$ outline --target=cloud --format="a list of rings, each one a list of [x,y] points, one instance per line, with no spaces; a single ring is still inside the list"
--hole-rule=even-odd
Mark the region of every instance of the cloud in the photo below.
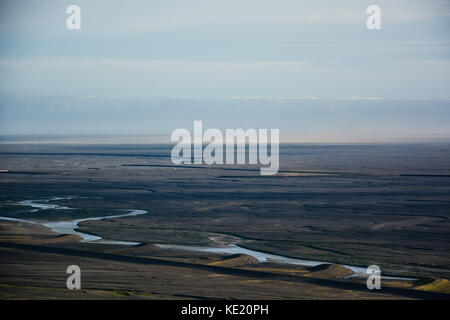
[[[286,97],[290,99],[326,99],[327,97],[363,100],[384,98],[421,99],[448,99],[448,81],[450,81],[450,59],[428,59],[416,60],[392,59],[356,64],[352,61],[321,63],[305,61],[277,61],[273,60],[253,61],[201,61],[138,59],[85,59],[65,58],[51,59],[47,58],[0,59],[0,94],[33,94],[95,96],[160,97],[173,97],[188,96],[198,98],[244,97]]]
[[[18,59],[7,59],[0,59],[0,68],[4,70],[13,69],[25,70],[40,69],[72,69],[81,68],[94,70],[102,67],[118,69],[126,69],[130,71],[172,71],[181,72],[185,71],[200,72],[204,71],[208,72],[245,71],[287,72],[298,72],[311,71],[314,66],[304,61],[194,61],[172,60],[138,59],[76,59],[64,58],[52,59],[48,58]]]
[[[370,4],[359,0],[335,1],[316,1],[312,2],[293,0],[276,1],[270,0],[227,0],[229,1],[215,2],[213,6],[209,1],[191,1],[180,4],[172,10],[162,10],[160,14],[147,17],[138,17],[122,27],[137,31],[156,31],[160,30],[195,27],[194,28],[216,25],[252,25],[277,24],[297,26],[307,24],[323,24],[327,26],[331,24],[364,24],[367,17],[366,8]],[[450,5],[444,1],[427,1],[429,2],[406,0],[398,1],[378,0],[376,4],[382,8],[382,18],[391,23],[404,23],[434,20],[438,18],[450,18]]]

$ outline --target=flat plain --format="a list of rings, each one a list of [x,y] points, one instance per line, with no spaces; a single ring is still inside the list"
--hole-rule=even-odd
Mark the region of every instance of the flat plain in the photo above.
[[[239,166],[173,165],[170,159],[171,146],[162,145],[0,144],[0,216],[41,222],[58,221],[122,214],[128,210],[148,210],[146,215],[83,222],[79,224],[79,231],[112,240],[141,242],[138,246],[112,245],[82,242],[76,235],[60,235],[41,225],[15,221],[0,221],[0,297],[11,299],[35,298],[98,299],[146,298],[155,299],[223,298],[232,299],[382,299],[448,297],[450,270],[450,236],[449,232],[450,202],[450,144],[433,144],[369,145],[280,145],[280,172],[275,176],[261,176],[257,166]],[[161,248],[154,244],[201,246],[224,246],[232,244],[245,248],[293,258],[331,263],[316,268],[272,262],[262,263],[247,255],[232,255]],[[365,267],[378,264],[384,275],[412,278],[417,280],[383,281],[383,290],[369,291],[363,279],[349,277],[343,265]],[[66,267],[73,263],[82,268],[82,291],[66,290]],[[39,199],[74,209],[69,210],[49,209],[38,210],[19,202]]]

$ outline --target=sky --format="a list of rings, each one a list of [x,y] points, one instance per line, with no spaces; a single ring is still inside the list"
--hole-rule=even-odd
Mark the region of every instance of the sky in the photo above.
[[[400,130],[385,127],[380,119],[378,136],[385,132],[384,137],[420,137],[438,134],[441,138],[450,136],[442,121],[447,120],[450,97],[450,0],[389,0],[303,1],[285,0],[169,1],[23,0],[1,0],[0,5],[0,134],[99,133],[141,134],[170,132],[175,125],[192,126],[191,110],[203,106],[198,114],[209,119],[211,114],[230,121],[211,121],[220,126],[233,127],[239,123],[229,112],[236,112],[236,100],[243,100],[242,105],[248,105],[248,100],[255,100],[251,107],[245,107],[239,116],[255,126],[272,125],[264,119],[274,116],[285,120],[272,123],[287,131],[301,133],[306,125],[310,127],[310,135],[323,136],[325,140],[337,134],[322,127],[336,127],[343,137],[358,136],[364,123],[394,115],[410,121]],[[81,9],[81,30],[67,30],[66,25],[66,7],[76,3]],[[368,30],[366,7],[375,4],[381,8],[381,30]],[[431,113],[435,120],[419,132],[416,121]],[[158,107],[164,99],[165,110],[172,110],[172,120],[165,116],[162,123]],[[106,120],[99,126],[88,126],[89,114]],[[280,106],[264,116],[257,112],[256,105],[266,108]],[[142,123],[139,111],[152,116],[136,131],[136,122]],[[336,117],[322,117],[332,106]],[[370,114],[361,111],[361,106],[372,106]],[[297,128],[291,121],[300,116]],[[414,107],[407,108],[409,102],[415,102]]]

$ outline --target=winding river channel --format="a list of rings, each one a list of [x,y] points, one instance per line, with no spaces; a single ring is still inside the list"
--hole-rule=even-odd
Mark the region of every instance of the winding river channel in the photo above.
[[[59,234],[70,234],[77,235],[82,238],[82,242],[122,245],[139,245],[140,242],[123,241],[115,240],[106,240],[99,236],[84,233],[77,231],[79,223],[87,221],[94,221],[142,215],[149,212],[145,210],[130,209],[128,213],[116,215],[86,218],[66,221],[42,222],[31,220],[0,216],[0,220],[12,221],[42,225]],[[216,247],[197,246],[162,244],[155,245],[163,249],[171,249],[191,251],[216,253],[223,254],[245,254],[254,257],[260,262],[275,262],[303,266],[317,266],[323,264],[329,264],[329,262],[297,259],[251,250],[232,244]],[[36,213],[42,210],[52,209],[61,210],[73,210],[73,208],[52,204],[51,201],[70,199],[75,197],[55,197],[50,199],[38,200],[25,200],[18,203],[19,205],[33,207],[29,212]],[[353,271],[356,276],[366,275],[366,268],[347,265],[343,265]],[[416,280],[411,278],[382,276],[384,279],[401,280]]]

